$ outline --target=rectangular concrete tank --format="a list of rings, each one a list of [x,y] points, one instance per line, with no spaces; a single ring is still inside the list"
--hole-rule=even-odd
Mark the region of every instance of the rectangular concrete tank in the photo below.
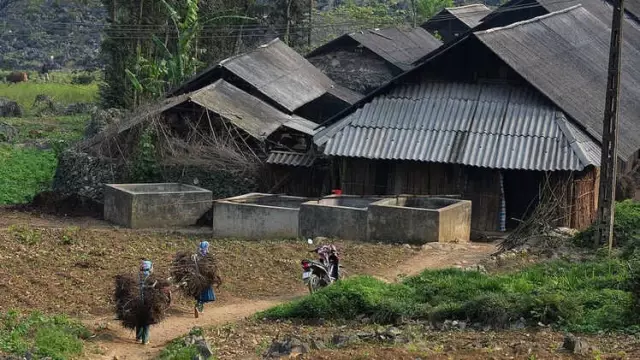
[[[381,199],[380,197],[366,197],[347,195],[331,195],[318,200],[311,201],[303,203],[300,209],[299,220],[299,230],[302,237],[309,238],[322,237],[335,238],[359,241],[365,241],[367,234],[367,209],[370,204]]]
[[[294,238],[298,237],[298,216],[301,203],[309,200],[308,198],[258,193],[250,193],[239,196],[214,201],[213,209],[213,234],[217,237],[226,237],[252,239],[273,239]]]
[[[470,235],[471,213],[471,201],[431,196],[419,196],[404,195],[386,199],[371,204],[368,209],[368,240],[375,242],[390,242],[414,244],[423,244],[431,242],[468,242]]]
[[[104,199],[104,219],[120,225],[131,228],[154,228],[188,226],[196,224],[197,220],[212,207],[212,192],[198,187],[176,183],[151,183],[147,184],[105,184]]]

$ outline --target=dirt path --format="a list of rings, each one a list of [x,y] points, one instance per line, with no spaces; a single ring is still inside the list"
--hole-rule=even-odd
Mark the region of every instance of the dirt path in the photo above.
[[[101,329],[93,342],[100,354],[90,354],[88,358],[94,360],[113,360],[154,359],[168,342],[187,333],[195,326],[209,326],[233,322],[252,315],[257,312],[294,299],[305,294],[301,284],[301,291],[291,296],[276,298],[248,300],[244,299],[231,303],[222,305],[209,305],[198,319],[194,318],[191,309],[183,309],[160,324],[151,328],[151,344],[145,346],[135,343],[133,333],[121,327],[112,317],[87,320],[85,324],[92,328]],[[464,266],[476,263],[495,251],[494,245],[488,244],[478,244],[458,245],[437,244],[426,247],[411,258],[398,265],[396,269],[384,269],[372,275],[389,282],[397,281],[399,275],[407,276],[414,275],[427,268],[440,268],[460,265]]]

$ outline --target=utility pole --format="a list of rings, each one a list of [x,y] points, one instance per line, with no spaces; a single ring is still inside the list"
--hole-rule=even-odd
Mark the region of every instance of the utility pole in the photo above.
[[[601,171],[599,189],[598,214],[594,239],[594,246],[596,247],[607,241],[610,253],[613,245],[613,233],[616,177],[617,167],[617,150],[618,116],[620,85],[622,32],[622,23],[624,16],[624,0],[613,0],[614,5],[611,36],[605,108],[604,113],[602,146],[601,153]]]

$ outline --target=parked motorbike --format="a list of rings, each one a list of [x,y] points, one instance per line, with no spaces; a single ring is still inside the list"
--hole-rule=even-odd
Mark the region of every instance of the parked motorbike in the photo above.
[[[340,268],[338,251],[334,245],[321,245],[310,251],[318,255],[318,261],[306,259],[302,260],[301,263],[303,270],[302,278],[310,293],[312,293],[337,281],[340,277]],[[313,242],[310,238],[307,243],[313,244]]]

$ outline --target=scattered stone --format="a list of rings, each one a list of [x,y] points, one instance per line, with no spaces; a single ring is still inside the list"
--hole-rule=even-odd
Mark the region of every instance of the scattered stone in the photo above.
[[[71,116],[71,115],[86,114],[92,113],[96,112],[97,108],[94,104],[86,103],[73,103],[68,105],[67,105],[63,112],[64,112],[64,115]]]
[[[291,337],[287,337],[284,341],[279,341],[276,339],[273,340],[271,345],[263,357],[268,358],[279,358],[285,356],[296,358],[300,355],[308,353],[310,348],[309,345],[296,338]]]
[[[572,334],[568,334],[564,336],[563,349],[564,349],[574,354],[581,355],[587,355],[589,352],[589,345],[585,340],[575,336]]]
[[[399,329],[395,327],[391,327],[384,333],[389,337],[394,338],[400,335],[402,335],[402,331]]]
[[[313,339],[311,343],[311,348],[314,350],[322,350],[326,349],[326,347],[325,343],[321,340],[317,339]]]
[[[510,325],[511,330],[521,330],[526,328],[526,322],[524,318],[520,317],[520,318],[518,321],[514,322]]]
[[[0,117],[21,117],[23,113],[22,109],[17,102],[4,98],[0,98]]]
[[[344,334],[335,334],[332,339],[331,342],[334,346],[339,348],[344,347],[359,340],[357,336],[353,335],[349,336]]]

